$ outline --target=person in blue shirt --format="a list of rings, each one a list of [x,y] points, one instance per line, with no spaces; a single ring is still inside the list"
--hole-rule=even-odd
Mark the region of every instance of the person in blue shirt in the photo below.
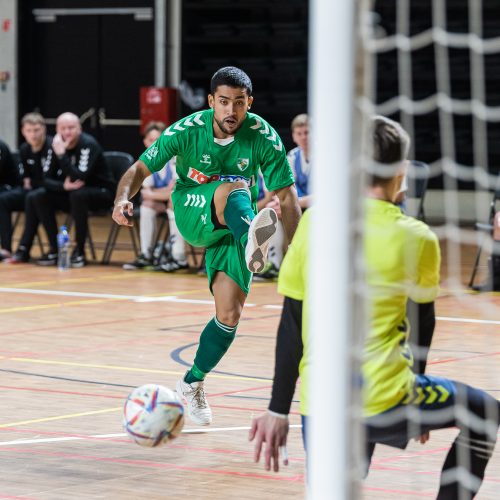
[[[175,170],[175,157],[168,161],[163,169],[154,173],[144,181],[140,192],[142,201],[140,208],[140,240],[141,252],[137,259],[122,266],[127,270],[138,270],[153,266],[154,240],[157,228],[157,215],[166,211],[169,225],[169,239],[168,244],[170,251],[170,255],[167,261],[160,264],[159,269],[167,272],[171,272],[188,267],[185,254],[185,243],[177,227],[171,204],[170,197],[177,177]],[[150,147],[161,135],[166,126],[161,122],[151,122],[145,126],[143,141],[145,148]]]

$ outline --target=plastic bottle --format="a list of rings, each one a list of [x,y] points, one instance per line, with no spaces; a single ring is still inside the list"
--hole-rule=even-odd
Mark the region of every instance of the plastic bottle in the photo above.
[[[58,251],[58,255],[57,264],[59,270],[65,270],[69,269],[70,265],[70,257],[69,252],[70,240],[68,231],[66,226],[62,225],[57,236]]]

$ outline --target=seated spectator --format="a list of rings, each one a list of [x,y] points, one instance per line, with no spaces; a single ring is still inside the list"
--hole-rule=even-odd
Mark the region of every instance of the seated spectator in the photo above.
[[[12,228],[12,212],[25,211],[25,225],[17,251],[7,262],[11,263],[20,263],[29,261],[31,247],[38,228],[39,222],[33,202],[33,198],[39,189],[44,189],[45,177],[55,159],[51,147],[52,137],[47,135],[45,121],[42,115],[38,113],[28,113],[21,119],[21,132],[25,140],[19,148],[19,154],[22,165],[22,185],[0,195],[0,220],[2,244],[6,250],[11,251]]]
[[[124,264],[123,268],[127,270],[137,270],[152,266],[154,255],[154,239],[157,228],[157,215],[166,211],[169,225],[169,238],[167,243],[170,254],[167,262],[160,264],[160,269],[169,272],[188,267],[185,254],[185,243],[176,225],[170,198],[177,177],[175,170],[175,156],[165,166],[161,171],[155,173],[144,180],[141,191],[140,220],[140,238],[141,252],[135,261]],[[151,122],[145,128],[143,142],[145,147],[149,148],[160,136],[166,126],[161,122]]]
[[[89,210],[98,210],[110,208],[113,203],[113,194],[115,186],[110,170],[106,163],[102,154],[102,148],[92,136],[82,131],[78,116],[69,112],[65,112],[58,117],[56,123],[56,134],[51,145],[57,159],[52,166],[52,171],[61,171],[64,178],[62,185],[58,183],[37,192],[34,202],[38,217],[44,226],[49,240],[49,252],[36,262],[40,265],[57,265],[57,236],[58,230],[56,216],[57,209],[70,213],[74,221],[76,244],[71,256],[71,267],[82,267],[86,265],[85,250],[84,248],[88,233],[88,216]]]
[[[309,160],[308,137],[309,127],[307,114],[299,114],[293,119],[291,124],[292,138],[297,147],[288,152],[287,157],[294,175],[299,204],[302,210],[306,210],[310,206],[312,199],[309,193],[309,178],[311,167]],[[268,262],[263,272],[253,276],[255,280],[273,279],[278,277],[279,270],[283,259],[285,248],[287,244],[279,210],[279,201],[276,196],[266,190],[261,178],[259,180],[259,197],[258,206],[259,210],[264,207],[273,208],[277,213],[280,219],[276,232],[271,239],[268,256]]]
[[[308,143],[309,127],[307,114],[299,114],[293,119],[291,124],[292,138],[297,147],[288,152],[287,157],[294,174],[296,188],[299,199],[299,204],[303,211],[311,206],[312,200],[310,193],[309,178],[311,170],[311,166],[309,162],[309,152]]]
[[[0,196],[4,194],[20,189],[20,177],[18,168],[13,159],[7,144],[0,139]],[[12,229],[10,219],[10,213],[8,214],[9,222],[5,221],[7,215],[0,211],[0,260],[10,256],[11,248],[11,235]],[[9,225],[11,229],[9,233]]]

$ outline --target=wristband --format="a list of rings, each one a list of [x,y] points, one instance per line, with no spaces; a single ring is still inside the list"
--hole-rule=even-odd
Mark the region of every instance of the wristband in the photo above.
[[[286,414],[282,414],[274,412],[268,409],[267,411],[271,416],[285,420],[288,420],[288,415]]]

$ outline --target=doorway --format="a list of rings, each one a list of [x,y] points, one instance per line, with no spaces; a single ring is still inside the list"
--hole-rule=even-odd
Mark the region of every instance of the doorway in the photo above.
[[[20,77],[19,98],[20,116],[29,111],[38,110],[47,120],[50,132],[54,132],[55,119],[61,112],[70,111],[81,117],[83,129],[95,137],[104,149],[126,151],[135,156],[143,149],[139,132],[139,87],[154,84],[154,37],[153,0],[137,2],[122,0],[123,7],[118,7],[116,1],[82,2],[71,2],[71,8],[62,7],[69,2],[32,0],[20,2]]]

